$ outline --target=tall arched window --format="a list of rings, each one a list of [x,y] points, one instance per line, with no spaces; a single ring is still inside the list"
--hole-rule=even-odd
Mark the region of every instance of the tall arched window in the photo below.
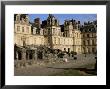
[[[17,26],[17,31],[20,31],[20,26]]]
[[[83,41],[83,45],[85,45],[85,41]]]
[[[87,40],[87,44],[88,46],[90,41],[88,40]]]
[[[87,37],[89,37],[89,34],[87,34]]]
[[[94,40],[92,40],[92,45],[94,45]]]
[[[85,47],[83,47],[83,53],[87,52],[86,51]]]

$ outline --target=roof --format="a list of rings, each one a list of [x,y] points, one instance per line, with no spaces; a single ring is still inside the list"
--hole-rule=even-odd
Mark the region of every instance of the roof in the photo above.
[[[86,25],[88,26],[81,27],[80,30],[82,32],[97,32],[97,26],[95,25]]]

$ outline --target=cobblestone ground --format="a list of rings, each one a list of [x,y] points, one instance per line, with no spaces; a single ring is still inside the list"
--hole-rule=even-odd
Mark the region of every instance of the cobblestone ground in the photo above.
[[[60,63],[49,64],[45,66],[36,66],[36,65],[24,68],[15,68],[14,72],[15,76],[45,76],[52,75],[56,73],[58,73],[62,71],[66,68],[81,68],[79,67],[85,65],[89,64],[93,64],[94,63],[95,65],[96,59],[94,58],[95,56],[91,54],[92,55],[86,55],[86,57],[83,55],[77,55],[77,60],[70,59],[68,62],[64,62]]]

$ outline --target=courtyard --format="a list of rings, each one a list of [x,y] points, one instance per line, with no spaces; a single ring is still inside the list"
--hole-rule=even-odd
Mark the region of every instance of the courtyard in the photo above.
[[[97,70],[95,70],[95,67],[96,59],[94,54],[87,54],[86,56],[83,54],[79,54],[81,55],[76,55],[74,56],[78,59],[68,59],[68,62],[63,61],[49,62],[47,63],[43,61],[40,61],[40,60],[29,65],[25,67],[19,68],[17,68],[15,67],[14,75],[17,76],[96,76],[97,74]]]
[[[73,76],[86,75],[86,76],[91,75],[96,75],[97,73],[96,69],[97,69],[97,19],[97,14],[92,14],[88,16],[95,16],[95,19],[88,20],[76,19],[72,18],[75,16],[74,14],[44,14],[40,15],[36,14],[14,14],[14,42],[14,75],[17,76],[52,76],[69,75]],[[89,17],[85,15],[79,15],[79,14],[76,16],[80,16],[82,18]],[[30,16],[35,16],[32,21],[31,17]],[[45,20],[40,18],[45,17]],[[63,17],[63,20],[61,20],[61,17]],[[71,18],[72,19],[67,19],[67,18]],[[62,23],[59,22],[61,21]]]

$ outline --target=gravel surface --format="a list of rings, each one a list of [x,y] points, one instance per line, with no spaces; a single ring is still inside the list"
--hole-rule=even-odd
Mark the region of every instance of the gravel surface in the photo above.
[[[53,64],[49,64],[45,66],[36,66],[36,65],[24,68],[15,68],[14,72],[15,76],[44,76],[53,75],[54,74],[62,71],[66,68],[80,68],[80,66],[87,65],[88,64],[92,64],[96,62],[96,61],[93,56],[87,57],[83,57],[79,56],[78,55],[77,60],[69,60],[69,62],[57,63]]]

